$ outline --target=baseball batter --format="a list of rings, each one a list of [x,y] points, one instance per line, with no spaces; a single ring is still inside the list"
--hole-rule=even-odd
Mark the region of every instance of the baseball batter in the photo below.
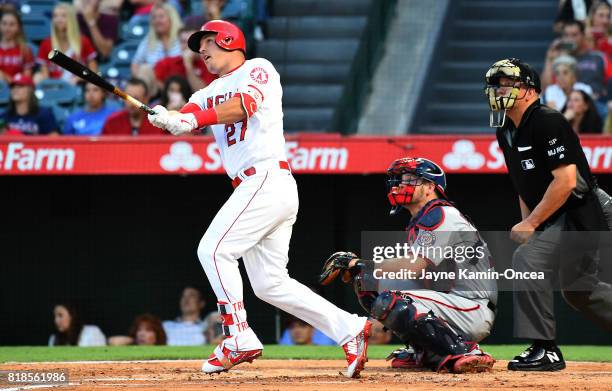
[[[407,231],[412,254],[407,258],[386,259],[380,263],[361,259],[351,252],[334,253],[326,262],[320,281],[326,285],[342,272],[344,281],[353,283],[361,305],[375,318],[396,334],[409,348],[393,352],[390,356],[394,358],[391,366],[399,368],[426,368],[451,371],[457,373],[489,371],[495,361],[491,356],[481,351],[477,343],[488,335],[494,322],[497,288],[495,279],[479,278],[493,269],[488,248],[473,224],[448,201],[445,194],[446,184],[445,175],[441,168],[432,161],[422,158],[405,158],[394,161],[388,171],[390,177],[388,198],[393,207],[392,215],[405,207],[412,215]],[[385,273],[401,271],[411,278],[408,284],[422,289],[385,290]],[[435,273],[443,277],[441,281],[433,277]]]
[[[162,106],[153,107],[156,114],[148,116],[151,123],[178,135],[210,125],[221,154],[222,162],[235,190],[211,222],[198,247],[198,256],[218,300],[218,308],[223,320],[225,338],[204,363],[202,369],[206,374],[225,371],[242,362],[251,362],[262,354],[263,345],[247,322],[247,312],[243,303],[243,287],[237,259],[242,258],[254,292],[261,299],[307,322],[327,335],[344,348],[348,363],[347,376],[357,377],[367,361],[367,346],[370,323],[367,319],[341,310],[289,276],[287,270],[289,244],[298,209],[297,186],[286,160],[283,131],[282,90],[279,75],[272,64],[263,58],[246,59],[245,37],[238,27],[226,21],[214,20],[203,25],[200,31],[193,34],[188,41],[189,48],[201,55],[209,71],[219,76],[211,84],[193,94],[188,103],[178,112],[169,112]]]

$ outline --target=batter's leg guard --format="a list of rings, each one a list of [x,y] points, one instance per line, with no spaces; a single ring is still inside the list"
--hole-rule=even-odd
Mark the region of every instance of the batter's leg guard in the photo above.
[[[238,344],[237,339],[234,339],[235,347],[229,348],[226,343],[239,334],[249,330],[249,326],[246,320],[243,302],[228,303],[224,302],[218,302],[218,308],[222,321],[222,327],[225,338],[204,363],[202,367],[202,371],[209,374],[222,372],[226,371],[239,364],[245,362],[251,362],[262,355],[262,350],[260,345],[253,349],[249,348],[245,349],[241,348]]]
[[[387,291],[380,294],[372,304],[372,316],[382,322],[385,327],[391,330],[406,344],[413,344],[423,348],[427,353],[423,361],[424,364],[439,371],[445,369],[452,370],[455,360],[468,354],[473,355],[482,354],[476,343],[466,341],[458,334],[443,320],[439,318],[431,311],[427,313],[419,313],[411,298],[396,291]]]

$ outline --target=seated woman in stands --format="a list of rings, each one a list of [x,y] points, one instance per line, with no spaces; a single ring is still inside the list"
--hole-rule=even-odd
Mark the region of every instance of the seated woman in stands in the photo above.
[[[106,346],[106,338],[98,326],[92,325],[84,325],[81,320],[78,313],[73,305],[63,303],[55,305],[53,313],[56,332],[50,336],[48,346],[61,346],[65,345],[78,346]]]
[[[167,57],[180,56],[182,53],[178,32],[183,25],[176,10],[170,5],[166,3],[158,3],[154,5],[150,15],[150,26],[148,34],[140,43],[133,57],[131,67],[132,75],[136,75],[145,81],[151,91],[151,96],[156,96],[159,91],[155,80],[155,76],[153,70],[154,65],[160,60]]]
[[[167,338],[160,319],[156,316],[149,314],[143,314],[136,317],[133,321],[127,336],[114,336],[109,338],[109,345],[117,346],[122,345],[166,345]]]
[[[0,18],[0,80],[10,83],[15,75],[20,72],[28,77],[32,77],[32,69],[34,65],[34,59],[32,51],[28,45],[25,36],[21,19],[17,11],[13,10],[5,10]]]
[[[562,111],[566,104],[569,94],[574,90],[581,90],[590,95],[592,94],[592,89],[589,85],[576,81],[576,61],[573,57],[566,55],[561,55],[553,61],[552,65],[555,76],[556,82],[545,88],[544,95],[544,100],[547,106],[559,111]]]
[[[59,128],[52,110],[47,107],[41,107],[34,93],[34,84],[31,78],[23,74],[16,74],[12,79],[10,86],[10,99],[8,109],[0,116],[0,120],[3,124],[0,134],[25,135],[55,135],[59,133]]]
[[[602,129],[603,125],[592,98],[588,94],[581,90],[575,90],[570,93],[566,107],[563,113],[570,123],[574,131],[579,134],[590,133],[602,133]]]
[[[48,53],[53,49],[57,49],[72,58],[86,65],[91,69],[95,71],[97,70],[96,52],[90,40],[80,32],[75,10],[73,6],[67,3],[60,2],[55,7],[53,11],[51,27],[51,36],[42,41],[39,49],[37,62],[40,66],[40,70],[35,74],[34,79],[35,83],[48,78],[55,79],[63,79],[75,84],[80,82],[79,78],[48,60]]]

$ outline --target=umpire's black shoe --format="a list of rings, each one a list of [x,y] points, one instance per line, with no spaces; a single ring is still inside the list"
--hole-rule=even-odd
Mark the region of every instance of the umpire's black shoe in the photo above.
[[[534,344],[524,351],[521,355],[517,356],[508,363],[508,369],[516,371],[556,371],[565,369],[566,365],[561,352],[557,346],[549,347],[547,348]]]

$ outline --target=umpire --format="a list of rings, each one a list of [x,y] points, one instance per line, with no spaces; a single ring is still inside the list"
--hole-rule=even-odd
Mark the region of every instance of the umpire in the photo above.
[[[490,106],[490,126],[497,129],[497,140],[503,152],[510,176],[518,195],[522,220],[511,229],[511,238],[522,245],[513,254],[513,270],[524,272],[544,272],[545,280],[514,280],[514,335],[518,338],[533,339],[533,345],[509,362],[507,369],[529,371],[552,371],[564,369],[565,363],[555,340],[556,329],[553,304],[555,279],[560,283],[563,296],[568,304],[605,329],[612,330],[612,287],[598,279],[598,235],[567,231],[608,231],[606,215],[612,215],[610,197],[598,187],[589,167],[578,138],[562,114],[540,104],[540,80],[538,75],[528,64],[513,58],[495,62],[487,72],[485,92]]]

